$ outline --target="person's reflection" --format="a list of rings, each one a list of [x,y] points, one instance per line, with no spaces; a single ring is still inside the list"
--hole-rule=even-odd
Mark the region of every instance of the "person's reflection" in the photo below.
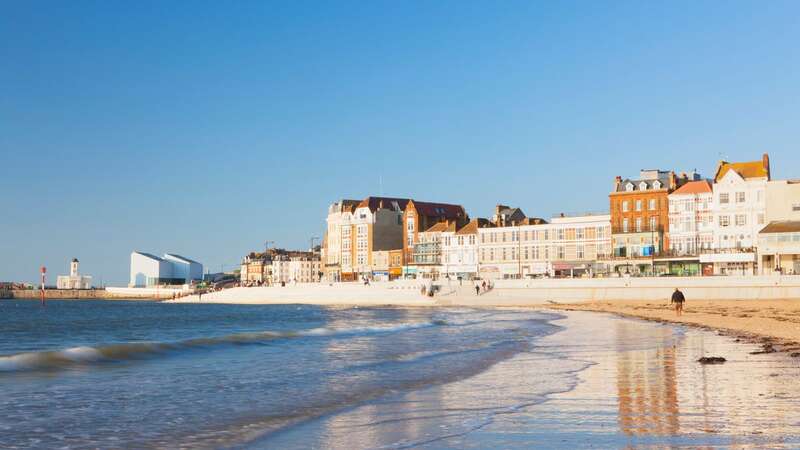
[[[620,324],[617,328],[618,347],[623,351],[618,352],[617,367],[617,384],[619,408],[619,425],[623,433],[631,435],[673,435],[679,432],[677,382],[675,349],[669,342],[670,330],[664,330],[665,347],[654,350],[624,350],[627,344],[643,337],[637,336],[636,330],[629,328],[637,325]],[[651,338],[651,335],[643,338]]]

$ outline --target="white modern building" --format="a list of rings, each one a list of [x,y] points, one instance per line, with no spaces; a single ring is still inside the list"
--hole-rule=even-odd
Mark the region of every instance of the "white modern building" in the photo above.
[[[188,285],[193,280],[202,280],[203,276],[203,267],[201,263],[195,261],[176,254],[165,253],[163,258],[171,263],[172,267],[172,278],[183,278]]]
[[[129,287],[147,287],[167,285],[178,285],[189,284],[193,281],[201,281],[203,268],[201,264],[175,254],[166,254],[162,258],[149,253],[135,251],[131,253],[130,278]]]
[[[759,266],[761,274],[783,274],[796,275],[800,274],[800,221],[787,220],[783,221],[774,221],[762,229],[759,234],[758,254],[759,258]]]
[[[706,180],[688,182],[676,190],[669,194],[669,240],[671,252],[675,255],[697,255],[700,251],[711,249],[714,240],[712,203],[713,197],[711,184]]]
[[[79,262],[77,258],[73,258],[70,264],[70,275],[61,275],[57,277],[57,289],[90,289],[92,277],[79,274]]]

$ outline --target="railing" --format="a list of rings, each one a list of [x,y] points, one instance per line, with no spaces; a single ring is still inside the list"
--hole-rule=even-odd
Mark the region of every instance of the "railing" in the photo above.
[[[622,227],[612,227],[611,234],[625,234],[646,233],[661,234],[665,232],[665,227],[660,225],[655,227],[656,228],[651,228],[649,224],[643,224],[643,226],[637,231],[635,226],[629,226],[626,230]]]

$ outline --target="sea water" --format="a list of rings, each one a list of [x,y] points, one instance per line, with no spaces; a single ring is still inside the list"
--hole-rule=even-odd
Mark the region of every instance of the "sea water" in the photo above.
[[[733,339],[709,332],[591,313],[459,308],[339,308],[293,305],[213,305],[86,301],[51,301],[44,307],[33,301],[0,301],[0,448],[241,448],[245,449],[366,448],[591,448],[800,447],[800,402],[797,361],[782,355],[749,354],[757,347],[735,343]],[[700,366],[695,359],[709,355],[726,356],[729,362],[720,366]]]

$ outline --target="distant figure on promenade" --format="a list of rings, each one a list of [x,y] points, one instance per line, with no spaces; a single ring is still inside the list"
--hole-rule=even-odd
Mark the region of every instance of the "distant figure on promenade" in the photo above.
[[[480,295],[480,289],[481,289],[480,285],[476,283],[475,287],[476,293],[476,295]]]
[[[685,301],[684,294],[676,287],[672,295],[671,303],[674,303],[677,316],[682,316],[683,305]]]
[[[486,281],[484,280],[483,279],[481,286],[483,291],[486,291],[487,287]]]

